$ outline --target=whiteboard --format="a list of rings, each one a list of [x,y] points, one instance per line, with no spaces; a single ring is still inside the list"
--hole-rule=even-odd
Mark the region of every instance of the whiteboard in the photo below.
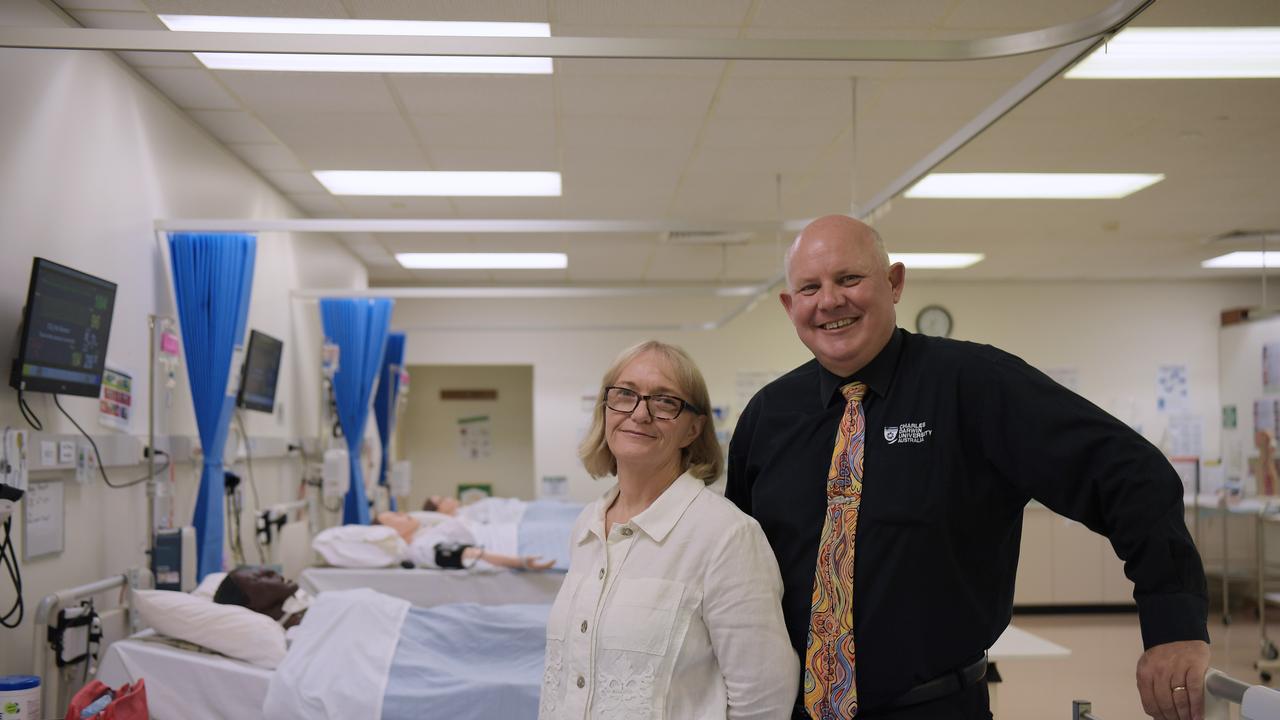
[[[64,522],[64,484],[60,480],[50,482],[31,482],[22,501],[24,516],[23,550],[24,560],[28,561],[43,556],[63,552],[65,539]]]

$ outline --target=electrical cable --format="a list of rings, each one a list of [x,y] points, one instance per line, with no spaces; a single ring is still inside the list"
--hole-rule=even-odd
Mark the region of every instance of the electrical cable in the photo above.
[[[233,414],[236,420],[240,435],[244,445],[248,478],[254,503],[253,510],[255,520],[254,543],[257,550],[260,564],[266,564],[266,555],[258,534],[256,524],[261,512],[261,503],[254,475],[250,442],[243,419],[243,413],[237,408]]]
[[[99,472],[105,484],[114,489],[122,489],[134,486],[148,481],[167,470],[171,462],[169,454],[162,450],[155,448],[148,448],[148,452],[165,456],[165,463],[150,474],[124,483],[113,483],[107,475],[98,447],[93,439],[71,415],[62,407],[58,394],[53,394],[54,403],[58,410],[65,416],[90,444],[95,456]]]
[[[0,561],[4,566],[16,592],[16,598],[13,606],[0,617],[0,627],[15,629],[22,623],[25,611],[23,596],[23,588],[20,568],[16,552],[16,547],[12,540],[11,532],[12,518],[8,518],[3,522],[4,538],[0,543]]]
[[[19,408],[23,417],[32,428],[39,432],[43,431],[43,424],[39,419],[26,401],[22,389],[18,389],[18,402]]]

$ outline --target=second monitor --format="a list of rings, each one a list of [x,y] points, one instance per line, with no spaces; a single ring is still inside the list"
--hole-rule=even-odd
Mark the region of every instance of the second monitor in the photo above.
[[[273,412],[283,346],[282,341],[253,329],[250,338],[243,367],[239,393],[237,399],[237,404],[244,408],[268,413]]]

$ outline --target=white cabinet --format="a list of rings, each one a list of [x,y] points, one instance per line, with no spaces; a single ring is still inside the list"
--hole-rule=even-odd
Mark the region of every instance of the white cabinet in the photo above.
[[[1108,541],[1079,523],[1062,517],[1035,503],[1026,507],[1014,602],[1015,606],[1038,605],[1091,605],[1132,603],[1133,584],[1123,575],[1123,564],[1115,555]]]

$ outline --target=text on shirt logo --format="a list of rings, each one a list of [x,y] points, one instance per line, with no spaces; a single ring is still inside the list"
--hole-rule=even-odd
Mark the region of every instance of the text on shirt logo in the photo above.
[[[923,443],[934,431],[926,428],[927,422],[919,422],[917,423],[904,423],[893,427],[886,426],[883,430],[885,440],[890,444],[901,443]]]

